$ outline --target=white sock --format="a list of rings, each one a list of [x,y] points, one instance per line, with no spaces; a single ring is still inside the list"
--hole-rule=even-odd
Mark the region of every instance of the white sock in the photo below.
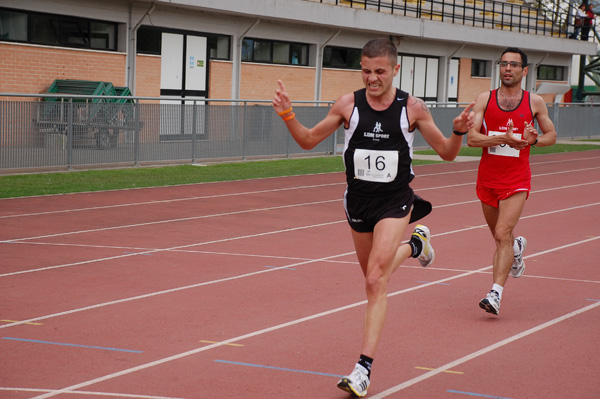
[[[497,284],[493,284],[492,290],[496,291],[498,293],[500,300],[502,296],[503,286],[501,286]]]

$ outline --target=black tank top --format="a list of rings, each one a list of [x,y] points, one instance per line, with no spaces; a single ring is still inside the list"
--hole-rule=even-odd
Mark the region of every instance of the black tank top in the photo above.
[[[344,161],[346,169],[348,192],[355,195],[374,196],[385,195],[405,189],[414,177],[412,166],[412,158],[414,133],[409,131],[410,125],[407,115],[406,107],[409,94],[396,88],[396,98],[386,110],[376,111],[368,104],[366,96],[366,88],[354,92],[354,108],[349,122],[349,126],[345,131]]]

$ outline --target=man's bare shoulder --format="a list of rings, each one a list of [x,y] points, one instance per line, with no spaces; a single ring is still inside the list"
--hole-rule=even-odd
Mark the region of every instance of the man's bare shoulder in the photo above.
[[[337,104],[343,105],[354,104],[354,93],[348,93],[339,97],[335,102]]]
[[[430,115],[430,111],[426,103],[422,99],[409,95],[407,102],[407,109],[409,113],[413,115],[413,118],[419,119],[419,116]]]
[[[487,103],[489,100],[491,95],[491,91],[484,91],[477,95],[477,96],[475,100],[476,103]]]
[[[543,98],[540,95],[533,93],[530,92],[530,101],[532,105],[539,106],[545,106],[545,102]]]
[[[491,95],[491,91],[486,91],[479,94],[478,94],[475,100],[475,104],[473,108],[474,113],[475,112],[479,112],[479,111],[483,112],[489,101]]]
[[[530,93],[530,103],[531,109],[534,115],[534,116],[538,117],[540,115],[546,115],[548,114],[548,110],[545,102],[543,98],[539,95],[534,93]]]
[[[334,114],[340,115],[347,119],[351,113],[354,106],[354,93],[349,93],[343,95],[336,100],[330,112]]]

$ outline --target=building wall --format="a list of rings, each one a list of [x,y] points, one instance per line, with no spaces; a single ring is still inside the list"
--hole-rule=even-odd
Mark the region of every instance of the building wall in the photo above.
[[[112,82],[114,86],[125,86],[126,81],[125,74],[126,57],[124,53],[93,51],[44,46],[25,45],[0,43],[0,72],[2,76],[0,80],[0,92],[37,93],[42,93],[46,91],[55,79],[73,79]]]
[[[284,83],[293,100],[314,101],[315,68],[307,67],[282,66],[262,64],[242,63],[242,79],[241,98],[246,99],[271,100],[275,91],[279,87],[276,80],[281,79]],[[363,87],[360,71],[352,70],[330,69],[325,68],[322,72],[322,88],[321,101],[334,101],[342,95]],[[225,61],[213,60],[210,65],[209,78],[209,97],[216,99],[230,99],[231,93],[232,61]]]
[[[160,97],[161,57],[159,56],[143,55],[137,55],[136,60],[136,95],[146,97]]]
[[[208,87],[209,97],[217,99],[227,99],[231,98],[231,85],[233,65],[231,61],[220,61],[214,60],[210,62]]]
[[[459,57],[464,60],[472,58],[495,60],[502,49],[510,43],[516,43],[527,49],[531,64],[543,63],[553,65],[570,67],[573,52],[587,53],[584,44],[578,41],[467,26],[353,9],[306,1],[278,0],[267,2],[258,0],[215,2],[204,0],[179,0],[154,2],[122,0],[3,0],[2,6],[12,8],[98,19],[119,23],[119,50],[123,52],[132,44],[128,36],[127,24],[151,25],[167,29],[176,29],[190,32],[223,34],[238,38],[244,31],[245,37],[305,43],[310,45],[312,54],[323,45],[359,48],[369,39],[382,36],[393,37],[398,43],[400,53],[440,57]],[[337,98],[339,94],[354,89],[354,84],[350,87],[344,82],[336,89],[327,80],[324,72],[321,99]],[[221,81],[211,88],[211,96],[226,98],[231,97],[231,92],[221,91]],[[112,81],[124,83],[126,68],[118,70]],[[463,87],[464,96],[459,92],[459,101],[465,101],[474,96]],[[314,98],[314,75],[306,86],[313,91],[310,100]],[[474,81],[473,92],[481,91],[483,83]],[[468,73],[460,76],[463,83],[470,79]],[[252,94],[259,90],[246,87],[242,89]],[[314,67],[315,57],[311,57],[309,67]],[[61,50],[61,58],[65,52],[74,50]],[[231,73],[225,79],[231,82]],[[283,8],[288,12],[281,16]],[[136,95],[141,93],[136,86]],[[328,95],[330,89],[335,91]]]
[[[474,101],[478,94],[485,91],[489,91],[491,88],[491,78],[487,77],[471,77],[471,59],[461,59],[459,65],[459,75],[458,98],[458,102],[470,102]]]
[[[321,99],[324,101],[333,101],[337,99],[342,95],[364,87],[362,80],[360,71],[350,70],[328,69],[324,69],[323,72],[321,94]]]
[[[46,93],[55,79],[72,79],[111,82],[115,86],[125,86],[125,74],[126,56],[122,53],[69,49],[47,46],[40,46],[0,43],[0,92],[11,93]],[[3,132],[2,141],[6,144],[14,145],[29,144],[40,144],[42,135],[37,132],[34,120],[39,116],[33,115],[25,120],[3,121],[13,129],[17,128],[25,134],[12,135],[10,141],[7,141],[7,132]],[[33,98],[19,97],[10,97],[11,101],[17,100],[30,101]],[[13,113],[8,113],[8,118],[12,117]]]
[[[275,91],[278,87],[277,80],[279,79],[283,81],[292,100],[314,101],[315,73],[315,68],[311,67],[305,67],[274,65],[265,64],[243,63],[241,69],[241,80],[240,97],[248,99],[254,99],[271,100]]]
[[[45,93],[55,79],[72,79],[110,82],[117,86],[126,86],[126,55],[122,53],[61,48],[56,47],[0,43],[0,72],[3,77],[0,81],[0,92],[27,93]],[[270,100],[277,87],[277,79],[282,79],[293,100],[314,101],[316,68],[264,64],[242,63],[240,98]],[[334,101],[342,95],[363,87],[360,71],[324,68],[322,73],[321,96],[322,101]],[[136,88],[138,96],[153,97],[160,97],[160,76],[161,60],[160,56],[138,55],[136,61]],[[490,90],[490,78],[470,77],[471,59],[462,58],[460,63],[459,74],[458,102],[472,102],[479,93]],[[209,72],[209,94],[210,98],[225,99],[231,98],[232,61],[211,61]],[[554,101],[554,94],[541,95],[547,103]]]

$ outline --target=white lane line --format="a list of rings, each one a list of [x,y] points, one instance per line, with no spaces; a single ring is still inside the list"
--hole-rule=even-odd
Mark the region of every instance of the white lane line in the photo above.
[[[109,260],[119,259],[142,255],[178,250],[205,245],[220,243],[244,239],[253,238],[299,230],[308,229],[342,223],[346,221],[333,221],[335,222],[330,222],[313,225],[303,226],[298,227],[266,232],[215,240],[189,244],[174,247],[159,249],[153,249],[142,252],[124,254],[110,257],[93,259],[89,260],[40,268],[8,273],[0,274],[0,277],[4,277],[28,273],[33,273],[39,271],[48,270],[93,263]]]
[[[0,219],[46,215],[107,209],[135,206],[152,205],[185,201],[190,201],[215,198],[230,197],[250,195],[277,192],[333,186],[341,186],[347,184],[342,180],[340,182],[301,186],[289,187],[274,189],[251,191],[190,197],[178,198],[162,200],[155,200],[132,203],[108,205],[82,208],[67,209],[50,211],[19,214],[7,215],[0,215]],[[531,175],[532,177],[553,175],[557,174],[572,173],[590,170],[594,170],[600,167],[591,167],[589,168],[575,169]],[[476,171],[478,169],[470,169],[468,170],[454,171],[426,174],[419,174],[418,177],[427,177],[450,174]],[[470,185],[474,185],[476,182],[469,182],[454,185],[425,188],[418,190],[431,190]],[[21,196],[16,198],[0,199],[0,201],[7,200],[23,199]],[[162,186],[153,188],[178,187],[180,186]],[[109,191],[124,191],[132,189],[125,189],[123,190],[106,190]],[[84,194],[82,193],[71,193],[74,194]],[[596,158],[587,158],[591,160]]]
[[[500,341],[482,349],[455,360],[422,375],[404,382],[370,397],[373,399],[378,399],[387,397],[399,391],[423,381],[433,377],[437,375],[476,358],[530,335],[555,325],[563,321],[581,314],[596,308],[600,306],[600,301],[592,304],[569,313],[539,325]]]
[[[289,187],[284,188],[231,193],[179,198],[163,200],[154,200],[134,203],[118,204],[100,206],[81,208],[67,209],[50,211],[31,213],[8,215],[0,216],[0,219],[46,215],[51,214],[56,214],[97,210],[118,208],[136,206],[164,204],[178,202],[228,197],[232,197],[259,194],[296,190],[303,189],[308,189],[339,185],[345,182],[341,182],[339,183],[330,183],[314,185]]]
[[[93,396],[110,397],[125,398],[148,399],[184,399],[182,398],[169,397],[161,396],[144,395],[134,394],[116,393],[104,392],[82,391],[77,391],[75,392],[71,392],[71,394],[78,395]],[[0,391],[19,392],[30,392],[34,393],[47,392],[52,392],[52,389],[36,389],[32,388],[12,387],[0,387]]]
[[[358,302],[326,311],[260,330],[185,352],[100,377],[32,398],[33,399],[44,399],[65,393],[122,376],[159,365],[186,357],[225,345],[233,343],[316,319],[367,304],[367,300]],[[600,301],[579,310],[546,323],[476,352],[477,356],[472,354],[427,373],[422,376],[408,381],[395,387],[399,390],[431,377],[499,347],[517,339],[533,333],[565,319],[594,308],[600,306]],[[448,281],[468,276],[494,267],[491,265],[477,270],[446,278],[391,293],[387,296],[392,297]],[[600,236],[582,241],[565,245],[545,252],[551,252],[559,248],[564,248],[600,239]],[[387,390],[386,396],[397,391]],[[40,318],[23,321],[38,320]]]
[[[291,208],[298,206],[303,206],[327,203],[341,202],[342,199],[329,200],[292,204],[263,208],[259,208],[221,213],[182,218],[154,221],[142,223],[101,228],[66,232],[39,236],[35,236],[9,239],[3,239],[0,243],[13,243],[37,239],[88,233],[129,228],[141,227],[159,224],[175,222],[183,222],[193,220],[205,219],[214,217],[227,216],[246,213],[267,211],[272,210]],[[539,190],[532,190],[532,194],[543,192],[579,187],[600,183],[600,181],[596,181],[579,184]],[[479,203],[478,199],[442,205],[433,206],[439,208],[462,205],[473,203]],[[419,189],[419,192],[438,189],[449,188],[466,185],[474,185],[474,183],[466,183],[453,185]]]
[[[131,253],[104,258],[100,258],[83,261],[40,268],[0,274],[0,278],[27,273],[31,273],[61,268],[81,265],[142,255],[177,250],[199,246],[257,237],[310,228],[318,227],[345,222],[345,220],[340,220],[321,224],[304,226],[300,227],[243,236],[234,237],[230,238],[189,244],[181,246],[160,249],[156,249],[135,253]],[[521,219],[527,219],[537,217],[594,206],[600,205],[600,202],[567,208],[531,215],[521,217]],[[440,236],[462,232],[486,227],[486,225],[479,225],[442,233],[435,234]],[[0,241],[0,243],[12,243],[25,242],[23,241],[36,238],[35,237],[13,241]],[[41,238],[47,238],[47,236],[42,236]]]
[[[112,305],[129,302],[136,300],[154,297],[160,295],[167,294],[204,286],[241,279],[275,271],[287,269],[293,267],[324,261],[354,254],[354,251],[343,254],[338,254],[318,259],[314,259],[278,267],[268,269],[264,269],[257,271],[239,275],[199,283],[150,293],[92,305],[85,307],[70,310],[20,321],[4,325],[0,325],[0,329],[7,328],[40,320],[45,320],[51,318],[67,315],[80,312]]]
[[[340,202],[339,198],[334,200],[328,200],[284,205],[235,211],[189,217],[164,220],[133,224],[108,227],[101,228],[67,232],[19,238],[1,240],[0,243],[7,243],[45,238],[57,237],[77,234],[81,234],[94,232],[115,230],[127,228],[143,227],[153,225],[176,222],[182,222],[210,218],[236,215],[255,212],[261,212],[303,206],[308,206],[334,202]]]

